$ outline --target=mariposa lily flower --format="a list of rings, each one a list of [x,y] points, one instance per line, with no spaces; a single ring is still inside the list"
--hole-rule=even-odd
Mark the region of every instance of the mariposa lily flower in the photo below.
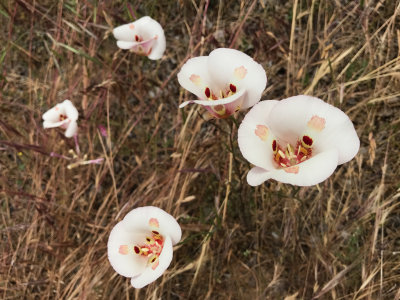
[[[139,19],[134,22],[116,27],[113,31],[113,35],[117,40],[117,46],[122,49],[128,49],[137,54],[147,56],[149,59],[156,60],[162,57],[166,47],[166,42],[164,32],[160,24],[149,16],[146,16]]]
[[[136,288],[141,288],[154,281],[161,276],[170,264],[173,256],[173,246],[181,240],[181,228],[175,219],[163,210],[152,206],[147,206],[134,209],[126,215],[124,219],[115,226],[111,232],[108,242],[108,257],[111,264],[115,271],[121,275],[126,277],[130,277],[132,286]]]
[[[357,134],[351,121],[343,111],[315,97],[301,95],[292,97],[279,101],[274,100],[262,101],[253,107],[244,118],[238,130],[238,141],[240,149],[244,157],[255,166],[247,175],[247,182],[253,186],[259,185],[265,181],[270,179],[301,186],[309,186],[317,184],[328,178],[334,171],[338,165],[348,162],[357,154],[360,144]]]
[[[75,136],[78,130],[77,122],[78,116],[78,112],[77,110],[70,100],[67,99],[60,103],[55,106],[43,114],[42,118],[44,122],[43,123],[43,128],[51,128],[60,127],[66,129],[65,136],[69,138]]]
[[[202,105],[216,118],[225,118],[231,115],[236,111],[240,110],[244,110],[254,105],[260,100],[262,93],[266,87],[267,79],[265,71],[261,65],[256,62],[250,57],[242,52],[232,49],[221,48],[213,51],[207,56],[196,57],[189,60],[184,64],[181,70],[178,74],[178,80],[181,86],[197,96],[201,100],[190,100],[185,102],[180,105],[180,109],[190,103],[194,103]]]

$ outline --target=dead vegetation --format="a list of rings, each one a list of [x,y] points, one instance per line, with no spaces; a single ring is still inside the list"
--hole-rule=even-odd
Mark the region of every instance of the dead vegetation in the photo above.
[[[400,101],[399,26],[400,2],[396,0],[332,1],[322,0],[288,1],[266,0],[240,1],[86,1],[10,0],[0,2],[1,40],[0,61],[0,191],[1,221],[0,296],[7,299],[400,299],[400,180]],[[354,123],[361,140],[361,148],[355,159],[337,169],[333,176],[318,186],[301,188],[270,181],[257,188],[249,187],[244,179],[249,166],[239,152],[233,120],[209,120],[202,108],[193,105],[179,111],[178,104],[190,97],[178,84],[175,75],[187,58],[207,53],[216,48],[230,46],[248,53],[266,69],[269,83],[262,99],[280,99],[303,93],[315,95],[347,112]],[[145,205],[159,206],[177,217],[183,229],[183,239],[176,249],[173,262],[163,277],[144,289],[135,291],[126,279],[116,274],[107,261],[106,244],[110,229],[132,208]],[[132,12],[138,16],[150,15],[164,26],[167,39],[167,52],[162,60],[154,61],[118,50],[111,34],[111,27],[132,21]],[[104,164],[67,169],[68,162],[48,155],[52,151],[66,155],[74,145],[59,131],[42,129],[41,116],[49,107],[67,98],[71,99],[80,111],[80,147],[89,158],[104,157]],[[100,134],[99,125],[107,128],[107,138]],[[236,116],[240,123],[244,113]]]

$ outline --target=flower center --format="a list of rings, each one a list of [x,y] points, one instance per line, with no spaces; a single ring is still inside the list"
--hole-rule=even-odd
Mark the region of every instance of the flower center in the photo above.
[[[135,41],[138,42],[142,42],[143,40],[143,38],[141,36],[137,35],[135,35]]]
[[[67,116],[63,114],[60,114],[59,119],[59,121],[63,121],[67,119]]]
[[[153,46],[155,42],[158,38],[158,36],[156,35],[152,38],[149,39],[145,41],[143,37],[139,35],[135,35],[134,38],[135,38],[135,42],[139,43],[135,45],[130,50],[137,54],[147,56],[151,54],[153,47]]]
[[[236,86],[230,82],[229,87],[218,91],[220,92],[216,94],[208,87],[205,87],[204,92],[204,93],[208,100],[212,101],[217,100],[223,99],[231,96],[235,94],[237,90]],[[219,115],[223,117],[226,113],[226,109],[225,105],[218,105],[214,106],[209,107]]]
[[[147,257],[148,258],[148,262],[152,267],[154,269],[158,266],[159,262],[158,259],[160,255],[163,248],[164,243],[164,239],[158,231],[153,230],[151,236],[152,237],[146,237],[146,242],[142,245],[135,245],[133,248],[135,254]]]
[[[231,96],[235,94],[237,89],[235,85],[231,83],[230,85],[229,83],[229,88],[224,89],[219,91],[219,93],[215,94],[214,93],[209,87],[205,87],[204,93],[208,100],[212,100],[210,101],[216,100],[223,99]]]
[[[272,144],[272,148],[274,155],[274,160],[280,167],[285,168],[293,166],[303,162],[308,159],[312,156],[312,150],[313,140],[309,135],[305,135],[300,139],[298,140],[296,145],[294,148],[291,144],[287,144],[286,149],[285,149],[278,144],[276,140],[273,140]]]

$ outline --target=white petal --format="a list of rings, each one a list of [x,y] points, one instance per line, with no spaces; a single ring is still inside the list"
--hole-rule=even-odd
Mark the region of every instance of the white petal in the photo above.
[[[68,138],[72,137],[77,134],[78,130],[78,126],[76,121],[71,121],[68,126],[65,132],[65,136]]]
[[[152,230],[158,231],[163,237],[170,236],[174,245],[180,241],[182,233],[180,227],[175,218],[163,210],[159,208],[152,206],[147,206],[145,207],[141,207],[134,209],[126,215],[123,221],[127,229],[134,231],[145,231],[149,232]],[[158,223],[158,227],[153,227],[154,222]]]
[[[319,99],[309,96],[300,95],[281,100],[278,105],[274,107],[269,120],[271,128],[278,137],[294,145],[296,144],[299,138],[301,138],[307,128],[307,123],[314,114],[318,113],[318,116],[325,117],[325,112],[327,109],[326,103]]]
[[[249,185],[253,186],[257,186],[261,184],[272,177],[270,177],[271,171],[268,171],[260,167],[254,167],[248,172],[247,177],[247,181]]]
[[[148,56],[149,59],[155,60],[160,59],[163,55],[165,51],[166,47],[166,41],[164,31],[160,24],[156,21],[152,19],[149,17],[144,17],[143,27],[147,30],[149,35],[147,39],[155,38],[156,37],[155,43],[153,45],[151,53]]]
[[[152,44],[152,50],[148,57],[153,60],[161,58],[166,48],[166,42],[165,35],[163,29],[159,23],[153,19],[148,16],[145,16],[132,23],[122,25],[118,27],[113,30],[114,37],[118,40],[117,42],[117,46],[122,49],[130,49],[136,45],[127,42],[136,42],[136,35],[146,41],[152,40],[156,41]]]
[[[281,182],[301,186],[311,186],[320,183],[329,177],[333,173],[337,166],[338,162],[338,153],[336,149],[334,149],[317,154],[304,162],[297,165],[298,167],[297,173],[289,173],[282,169],[277,169],[272,171],[268,171],[258,167],[256,167],[249,171],[247,178],[248,183],[253,186],[259,185],[269,179],[274,179]]]
[[[56,106],[50,109],[42,115],[42,119],[46,122],[46,121],[50,123],[58,122],[60,117],[59,108]],[[56,108],[57,107],[57,110]]]
[[[114,37],[118,40],[127,41],[131,41],[131,42],[135,41],[135,34],[137,34],[136,28],[135,26],[135,22],[127,24],[125,24],[114,28],[113,33]]]
[[[295,145],[297,140],[307,133],[314,134],[314,143],[313,147],[316,153],[328,150],[335,147],[339,153],[339,164],[346,162],[353,158],[359,150],[359,139],[351,121],[345,113],[339,109],[333,106],[328,104],[321,99],[309,96],[300,95],[285,99],[280,101],[279,105],[275,106],[270,115],[269,121],[272,131],[279,137]],[[312,133],[307,125],[313,116],[317,116],[325,120],[325,128],[318,133]]]
[[[137,276],[132,278],[131,281],[132,286],[136,288],[141,288],[149,284],[154,281],[162,275],[171,263],[173,257],[173,253],[172,242],[169,236],[166,236],[163,247],[162,251],[159,257],[159,265],[153,270],[150,265],[144,270],[144,272]]]
[[[220,48],[210,52],[208,63],[208,68],[212,81],[218,85],[220,89],[228,87],[231,82],[239,89],[247,89],[247,94],[242,105],[242,110],[250,107],[254,105],[259,101],[267,83],[267,79],[265,71],[261,65],[254,61],[251,57],[240,51],[234,49]],[[241,80],[234,77],[235,70],[243,66],[247,73]]]
[[[62,126],[68,122],[70,121],[67,119],[62,121],[57,122],[53,122],[45,121],[43,123],[43,127],[46,128],[54,128]]]
[[[160,24],[149,16],[144,16],[133,23],[137,32],[137,34],[141,36],[143,40],[147,40],[153,38],[157,35],[161,38],[164,36],[164,32]]]
[[[69,120],[76,121],[78,118],[78,111],[70,100],[66,99],[68,100],[64,100],[62,104],[65,110],[65,113]]]
[[[124,41],[120,40],[118,41],[117,42],[117,46],[121,49],[127,50],[130,49],[136,45],[137,45],[137,42],[131,41]]]
[[[180,84],[184,88],[194,94],[200,99],[206,99],[205,92],[205,88],[208,87],[212,90],[210,78],[208,71],[207,63],[208,57],[204,56],[201,56],[190,59],[185,63],[180,71],[177,76]]]
[[[257,104],[247,113],[238,130],[238,142],[241,153],[250,163],[268,170],[276,169],[276,165],[273,159],[272,141],[276,138],[269,128],[268,121],[269,114],[272,109],[280,101],[272,100],[267,101],[262,101]],[[266,138],[262,138],[256,135],[256,130],[264,125],[267,132]]]
[[[142,232],[131,231],[124,226],[123,222],[119,222],[113,229],[110,234],[107,246],[108,250],[108,258],[112,266],[116,272],[123,276],[127,277],[131,277],[136,276],[140,274],[145,270],[147,262],[147,257],[135,254],[133,250],[133,246],[144,242],[147,235]],[[119,251],[121,246],[128,246],[129,250],[128,254],[121,254]]]
[[[246,91],[244,90],[240,90],[242,91],[239,91],[233,95],[226,98],[221,99],[217,100],[190,100],[183,103],[179,106],[180,108],[184,107],[189,104],[193,103],[198,104],[205,106],[214,106],[228,104],[232,103],[237,100],[244,95]]]
[[[338,164],[342,164],[347,162],[351,160],[358,152],[360,145],[360,141],[356,132],[353,124],[346,114],[340,110],[338,111],[341,113],[337,113],[332,112],[327,119],[325,128],[320,134],[317,139],[314,147],[317,152],[324,151],[334,148],[338,150],[339,156],[338,160]]]

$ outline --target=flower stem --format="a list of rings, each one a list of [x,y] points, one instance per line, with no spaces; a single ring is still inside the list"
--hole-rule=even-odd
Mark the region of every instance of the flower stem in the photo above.
[[[76,133],[74,136],[74,139],[76,151],[77,156],[81,155],[80,154],[80,149],[78,141],[78,136]]]
[[[60,154],[54,153],[56,152],[51,152],[50,155],[50,157],[55,157],[64,159],[69,160],[71,160],[71,158]]]

